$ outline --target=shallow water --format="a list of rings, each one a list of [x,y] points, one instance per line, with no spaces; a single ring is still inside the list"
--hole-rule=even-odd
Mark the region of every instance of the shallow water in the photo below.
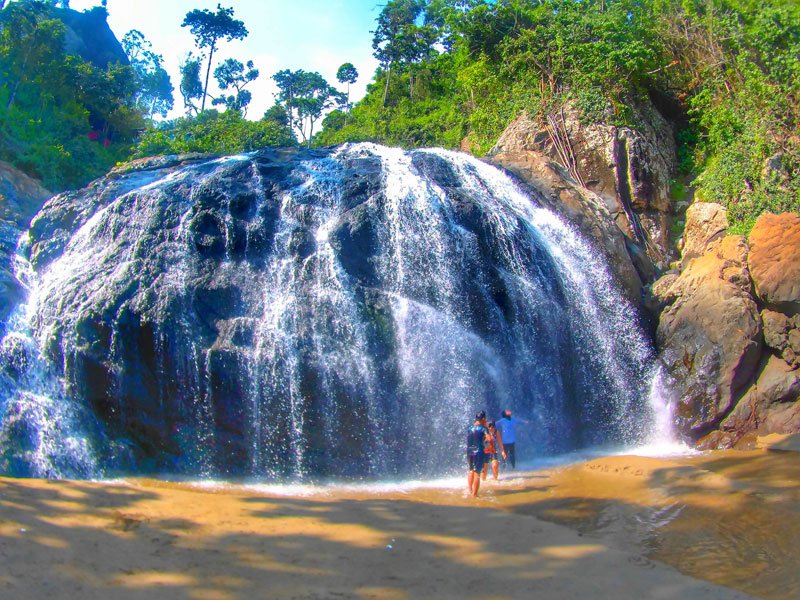
[[[610,457],[560,469],[546,475],[531,475],[524,485],[535,490],[509,494],[504,503],[511,509],[570,526],[588,537],[598,537],[632,551],[639,550],[645,558],[669,564],[686,574],[740,590],[758,597],[779,599],[800,597],[800,462],[796,453],[755,451],[749,452],[728,451],[704,454],[669,460]]]

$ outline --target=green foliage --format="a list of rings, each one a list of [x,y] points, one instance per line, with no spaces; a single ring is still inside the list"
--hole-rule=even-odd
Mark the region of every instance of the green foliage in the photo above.
[[[233,8],[224,8],[218,4],[216,13],[206,9],[195,9],[186,14],[181,27],[188,27],[195,38],[195,44],[200,50],[208,49],[208,59],[200,111],[205,110],[205,104],[208,93],[208,85],[214,53],[220,40],[230,41],[243,39],[248,35],[248,31],[242,21],[233,18]]]
[[[80,186],[104,172],[129,154],[133,138],[144,126],[143,114],[137,103],[137,76],[131,66],[114,64],[101,68],[63,51],[64,24],[58,17],[58,10],[45,3],[22,0],[8,5],[0,11],[0,159],[10,162],[25,172],[42,180],[45,186],[54,191]]]
[[[169,76],[163,66],[163,57],[153,52],[151,43],[137,30],[130,30],[121,41],[122,46],[130,61],[135,77],[136,88],[134,92],[136,104],[140,111],[152,118],[156,113],[165,118],[167,114],[174,106],[173,87]]]
[[[248,121],[237,111],[227,111],[220,113],[212,109],[201,113],[196,117],[186,117],[160,123],[149,128],[141,137],[135,151],[137,157],[195,152],[219,154],[233,154],[251,151],[266,147],[296,145],[296,141],[288,125],[279,123],[277,119],[265,116],[261,121]]]
[[[309,144],[313,135],[315,123],[322,117],[324,112],[338,103],[344,103],[344,96],[334,88],[318,73],[314,72],[282,70],[273,76],[279,90],[277,100],[283,107],[291,125],[301,136],[303,141]]]
[[[454,148],[466,145],[477,155],[488,151],[511,120],[524,111],[542,120],[568,102],[577,108],[583,121],[638,127],[631,103],[651,96],[670,106],[676,120],[679,176],[693,181],[699,197],[726,204],[734,228],[744,231],[761,211],[800,210],[800,37],[800,2],[777,0],[553,0],[389,0],[377,19],[372,46],[381,66],[365,98],[346,117],[332,113],[315,139],[319,145],[366,139],[400,146],[437,145]]]

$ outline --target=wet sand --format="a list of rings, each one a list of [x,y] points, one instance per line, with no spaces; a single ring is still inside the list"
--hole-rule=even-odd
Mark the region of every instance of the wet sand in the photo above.
[[[510,475],[484,485],[479,500],[467,498],[462,489],[422,489],[409,492],[373,493],[338,490],[307,497],[276,497],[234,486],[214,490],[146,480],[109,483],[0,479],[0,597],[5,599],[60,598],[169,598],[173,599],[316,598],[744,598],[749,594],[767,598],[793,598],[800,593],[799,454],[762,450],[713,453],[673,460],[632,457],[607,457],[563,468]]]

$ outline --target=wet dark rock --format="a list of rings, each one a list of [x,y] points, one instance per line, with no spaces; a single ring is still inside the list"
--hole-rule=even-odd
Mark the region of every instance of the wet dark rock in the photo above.
[[[583,266],[596,257],[577,246],[556,257],[551,247],[572,234],[557,222],[531,223],[525,210],[493,189],[500,174],[479,164],[436,152],[401,152],[364,145],[329,151],[267,150],[239,157],[215,158],[193,155],[145,159],[120,167],[83,190],[52,197],[32,221],[28,254],[42,280],[32,327],[55,374],[64,376],[63,405],[88,412],[85,438],[95,440],[99,461],[111,468],[211,475],[370,476],[440,472],[456,459],[449,447],[462,443],[462,414],[480,406],[496,413],[505,405],[522,408],[541,421],[529,443],[551,453],[634,434],[624,420],[640,409],[646,344],[633,326],[624,342],[628,314],[602,269],[565,276],[563,260]],[[9,341],[0,349],[0,392],[30,384],[20,373],[32,369],[26,349]],[[426,447],[433,436],[438,447],[422,455],[407,449]],[[611,344],[611,358],[597,355],[594,349]],[[628,257],[622,237],[614,243]],[[628,273],[638,277],[628,258]]]
[[[26,230],[31,219],[52,194],[37,181],[26,175],[8,163],[0,161],[0,336],[4,333],[6,321],[11,311],[23,296],[23,288],[14,275],[13,261],[20,235]]]

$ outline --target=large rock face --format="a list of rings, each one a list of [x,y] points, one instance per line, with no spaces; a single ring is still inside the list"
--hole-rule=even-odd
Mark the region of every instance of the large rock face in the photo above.
[[[797,214],[761,215],[747,241],[740,236],[724,236],[727,222],[724,209],[718,205],[697,203],[689,209],[683,243],[682,272],[666,274],[650,287],[651,306],[662,311],[658,331],[658,345],[665,368],[671,374],[678,397],[677,421],[683,433],[703,447],[730,447],[748,433],[792,433],[800,430],[800,319],[796,309],[800,300],[798,271],[800,263],[800,218]]]
[[[790,315],[800,314],[800,215],[793,213],[778,215],[766,213],[758,219],[750,235],[751,250],[748,258],[750,270],[757,294],[765,306],[779,310]]]
[[[601,199],[591,192],[571,182],[561,171],[558,165],[540,153],[505,146],[492,154],[490,162],[506,169],[518,177],[552,209],[573,223],[601,249],[630,302],[637,306],[641,298],[642,280],[652,276],[655,272],[649,260],[637,246],[629,241],[619,229]]]
[[[729,412],[749,382],[758,364],[763,343],[758,308],[746,288],[746,244],[743,238],[731,235],[701,257],[692,261],[680,276],[673,280],[665,294],[675,300],[662,312],[658,328],[657,339],[663,362],[674,380],[674,385],[679,397],[678,422],[682,430],[697,438],[714,428]]]
[[[459,466],[465,418],[480,407],[493,414],[510,406],[534,423],[522,436],[524,445],[541,453],[559,452],[587,444],[636,436],[642,415],[648,345],[600,257],[572,228],[525,194],[503,172],[470,157],[435,150],[408,152],[366,144],[323,151],[269,151],[229,158],[174,157],[142,161],[117,170],[83,190],[53,197],[32,222],[28,257],[39,276],[28,306],[29,323],[5,336],[0,349],[0,471],[41,475],[42,464],[58,475],[96,474],[95,464],[144,472],[309,477],[427,475]],[[58,385],[42,386],[63,377],[67,387],[60,396]],[[93,440],[93,453],[77,441]],[[37,349],[47,358],[37,363]]]
[[[568,105],[546,125],[535,122],[524,114],[508,127],[490,154],[500,165],[507,161],[507,156],[518,157],[526,153],[539,153],[561,164],[572,181],[595,194],[611,217],[625,234],[646,249],[652,260],[662,266],[666,265],[671,254],[669,235],[673,206],[670,194],[670,184],[677,166],[674,133],[670,125],[650,103],[630,106],[640,127],[636,130],[597,123],[588,125],[581,122],[579,111]]]

